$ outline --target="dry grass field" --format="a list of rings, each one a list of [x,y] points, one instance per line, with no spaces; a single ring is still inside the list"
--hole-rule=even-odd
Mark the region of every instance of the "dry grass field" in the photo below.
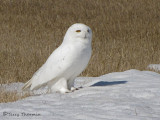
[[[35,71],[45,62],[48,57],[61,43],[68,27],[73,24],[78,22],[83,23],[91,27],[93,32],[93,51],[91,60],[86,70],[80,76],[99,76],[107,73],[132,69],[145,70],[148,65],[152,63],[156,64],[160,64],[160,13],[159,15],[160,7],[160,1],[156,0],[46,0],[48,1],[40,0],[0,0],[0,83],[25,82],[30,79]],[[2,97],[7,95],[1,91],[0,96],[1,97],[0,102],[13,101],[19,98],[15,98],[17,94],[13,94],[15,97]],[[12,93],[8,93],[9,96]]]
[[[31,95],[28,93],[27,93],[23,95],[19,94],[15,91],[11,92],[9,92],[2,90],[0,94],[0,103],[4,103],[18,101],[16,100],[22,99],[29,96]]]

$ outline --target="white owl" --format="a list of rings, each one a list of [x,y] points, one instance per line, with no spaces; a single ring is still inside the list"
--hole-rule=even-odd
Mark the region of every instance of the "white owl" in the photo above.
[[[83,24],[79,23],[76,23],[71,26],[67,31],[64,37],[62,44],[51,54],[47,60],[42,66],[24,86],[22,89],[24,90],[28,88],[30,88],[31,91],[34,90],[38,89],[43,86],[48,86],[49,93],[50,92],[57,91],[61,93],[66,93],[75,90],[73,86],[74,82],[74,80],[86,67],[90,59],[92,50],[91,44],[92,40],[92,33],[91,29],[87,26]]]

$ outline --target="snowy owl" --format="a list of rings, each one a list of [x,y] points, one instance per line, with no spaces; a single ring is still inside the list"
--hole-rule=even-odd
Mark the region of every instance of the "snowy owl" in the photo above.
[[[43,86],[48,86],[48,91],[51,92],[56,91],[61,93],[65,93],[70,92],[76,90],[73,86],[74,82],[74,80],[86,67],[90,59],[92,50],[91,44],[92,40],[92,31],[89,27],[85,25],[80,23],[76,23],[71,26],[67,31],[64,37],[62,44],[51,54],[47,60],[39,69],[27,83],[25,83],[24,87],[21,89],[25,90],[29,87],[31,91],[34,90],[38,89]]]

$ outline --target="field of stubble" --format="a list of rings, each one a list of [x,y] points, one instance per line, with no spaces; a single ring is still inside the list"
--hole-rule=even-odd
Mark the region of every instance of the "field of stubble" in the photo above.
[[[93,32],[93,44],[92,42],[93,50],[92,57],[86,70],[80,76],[99,76],[107,73],[127,70],[132,69],[147,70],[146,66],[152,63],[156,64],[160,64],[160,13],[159,15],[160,7],[160,1],[154,0],[46,0],[48,1],[40,0],[0,0],[0,83],[25,82],[31,78],[33,74],[46,60],[49,56],[61,43],[68,27],[73,24],[79,22],[90,26]],[[8,92],[3,91],[0,95],[0,102],[17,101],[16,92],[13,98]]]

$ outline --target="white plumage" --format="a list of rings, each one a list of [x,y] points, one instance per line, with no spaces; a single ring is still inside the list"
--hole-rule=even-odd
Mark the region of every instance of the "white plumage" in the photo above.
[[[24,90],[28,88],[30,88],[30,90],[35,90],[43,86],[47,85],[50,92],[54,91],[58,91],[62,93],[70,92],[70,91],[74,90],[73,83],[74,85],[74,80],[86,67],[90,59],[92,50],[91,45],[92,37],[92,33],[91,29],[87,26],[83,24],[79,23],[76,23],[71,26],[67,31],[65,35],[62,43],[49,57],[46,62],[42,66],[24,86],[22,89]]]

